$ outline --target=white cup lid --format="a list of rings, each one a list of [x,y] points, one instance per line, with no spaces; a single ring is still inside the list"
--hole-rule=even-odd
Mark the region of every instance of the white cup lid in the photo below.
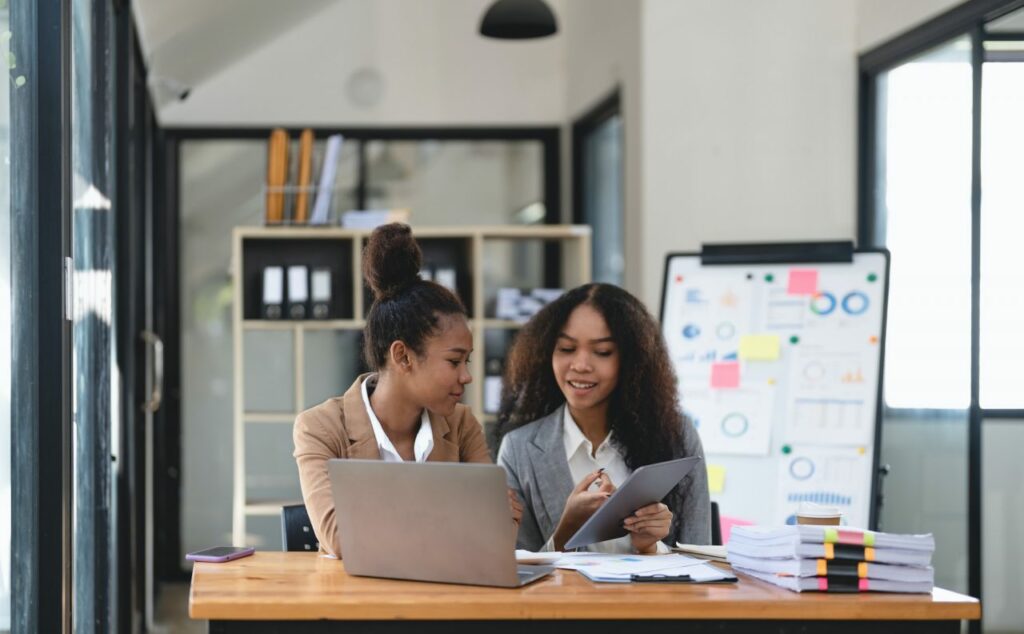
[[[813,502],[801,502],[798,508],[797,515],[799,516],[813,518],[831,518],[841,516],[841,512],[837,507],[821,505]]]

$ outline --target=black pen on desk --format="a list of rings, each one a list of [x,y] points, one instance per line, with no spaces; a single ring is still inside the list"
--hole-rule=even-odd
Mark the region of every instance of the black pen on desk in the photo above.
[[[691,582],[692,578],[688,574],[676,575],[641,575],[633,574],[629,579],[633,582],[663,583],[684,582]]]

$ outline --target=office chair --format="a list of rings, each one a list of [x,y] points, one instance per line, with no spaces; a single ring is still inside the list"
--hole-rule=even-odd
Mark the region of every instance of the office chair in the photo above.
[[[711,545],[722,545],[722,537],[720,516],[718,503],[713,501],[711,503]]]
[[[282,525],[282,542],[284,551],[318,551],[319,545],[304,503],[282,507],[281,521]]]

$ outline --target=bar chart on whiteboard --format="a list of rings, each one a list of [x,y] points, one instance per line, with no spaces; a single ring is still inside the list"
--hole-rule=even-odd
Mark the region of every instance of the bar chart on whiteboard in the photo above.
[[[888,273],[887,252],[853,252],[852,261],[792,264],[773,262],[703,263],[700,254],[669,255],[666,265],[662,306],[662,329],[676,373],[681,407],[694,422],[704,446],[713,500],[717,501],[726,523],[793,524],[796,509],[804,500],[839,507],[846,525],[869,527],[873,494],[881,354],[884,338],[884,314]]]

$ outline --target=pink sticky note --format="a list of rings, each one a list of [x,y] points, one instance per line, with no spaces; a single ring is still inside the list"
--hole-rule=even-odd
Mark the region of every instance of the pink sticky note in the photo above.
[[[711,373],[711,388],[721,389],[724,388],[738,388],[740,381],[740,370],[738,362],[720,362],[712,364]]]
[[[723,546],[728,543],[732,528],[735,526],[740,526],[753,525],[753,522],[735,517],[725,516],[720,516],[720,526]]]
[[[790,269],[789,274],[787,292],[791,295],[816,295],[818,291],[818,271],[815,269]]]

